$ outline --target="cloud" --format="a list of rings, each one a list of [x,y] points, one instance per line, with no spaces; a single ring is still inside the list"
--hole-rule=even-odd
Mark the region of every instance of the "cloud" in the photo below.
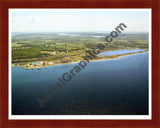
[[[32,15],[28,16],[27,21],[27,22],[32,24],[33,23],[38,23],[39,21],[38,17]]]

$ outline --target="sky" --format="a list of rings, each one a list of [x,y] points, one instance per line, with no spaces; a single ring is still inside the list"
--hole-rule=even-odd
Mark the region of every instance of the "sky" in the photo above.
[[[127,27],[128,28],[124,31],[133,32],[148,32],[149,30],[149,12],[150,11],[141,9],[142,10],[132,10],[117,10],[111,9],[113,10],[105,9],[10,9],[9,13],[9,17],[10,27],[12,32],[87,32],[108,31],[113,31],[120,23],[124,23]]]

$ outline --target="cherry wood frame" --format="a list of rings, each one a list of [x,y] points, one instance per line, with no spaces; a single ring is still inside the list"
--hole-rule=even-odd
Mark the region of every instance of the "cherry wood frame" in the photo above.
[[[98,128],[102,127],[107,128],[113,127],[111,128],[136,128],[134,127],[141,128],[160,128],[160,57],[159,59],[160,54],[159,50],[160,46],[160,31],[159,33],[160,27],[160,17],[159,19],[160,13],[159,14],[160,6],[160,0],[51,0],[0,0],[0,128],[60,128],[73,128],[71,127],[87,128],[94,127]],[[9,57],[8,50],[8,36],[9,30],[8,23],[9,25],[8,18],[8,8],[117,8],[115,9],[122,8],[151,8],[152,10],[152,119],[150,120],[9,120],[8,117],[8,85],[9,83],[8,78],[9,67],[8,55]]]

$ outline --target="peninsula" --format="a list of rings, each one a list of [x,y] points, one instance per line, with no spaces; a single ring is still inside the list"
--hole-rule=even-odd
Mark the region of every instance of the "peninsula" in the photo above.
[[[95,56],[91,61],[96,60],[109,59],[131,54],[135,54],[143,52],[148,51],[148,34],[142,33],[144,34],[122,34],[111,43],[107,43],[104,38],[106,34],[98,33],[84,33],[81,32],[77,33],[68,33],[64,34],[60,33],[54,33],[46,34],[48,33],[22,34],[16,34],[12,36],[12,66],[22,66],[26,69],[40,69],[47,66],[61,64],[65,64],[69,63],[78,62],[85,59],[82,57],[86,55],[90,52],[94,50],[99,52],[101,54],[95,54],[96,58]],[[99,49],[98,44],[104,44],[106,47],[102,50]],[[115,53],[118,51],[120,53]]]

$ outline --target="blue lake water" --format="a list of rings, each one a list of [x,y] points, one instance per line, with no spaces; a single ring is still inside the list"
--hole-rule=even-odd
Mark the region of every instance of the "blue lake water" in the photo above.
[[[40,62],[33,62],[33,64],[38,65],[40,65]]]
[[[80,115],[148,115],[148,52],[138,54],[125,56],[116,59],[97,61],[93,61],[87,64],[87,66],[78,73],[61,89],[46,103],[44,104],[43,108],[40,107],[37,100],[39,97],[41,98],[51,90],[51,85],[55,85],[61,77],[63,73],[68,72],[75,66],[78,64],[76,63],[72,64],[58,65],[48,67],[41,70],[34,69],[32,70],[26,70],[21,67],[12,67],[12,114],[15,115]]]
[[[120,55],[130,53],[134,53],[143,51],[145,50],[139,49],[126,49],[124,50],[119,50],[111,51],[103,52],[97,55],[101,57],[107,56],[118,55]]]
[[[103,37],[105,36],[92,36],[98,38]]]

